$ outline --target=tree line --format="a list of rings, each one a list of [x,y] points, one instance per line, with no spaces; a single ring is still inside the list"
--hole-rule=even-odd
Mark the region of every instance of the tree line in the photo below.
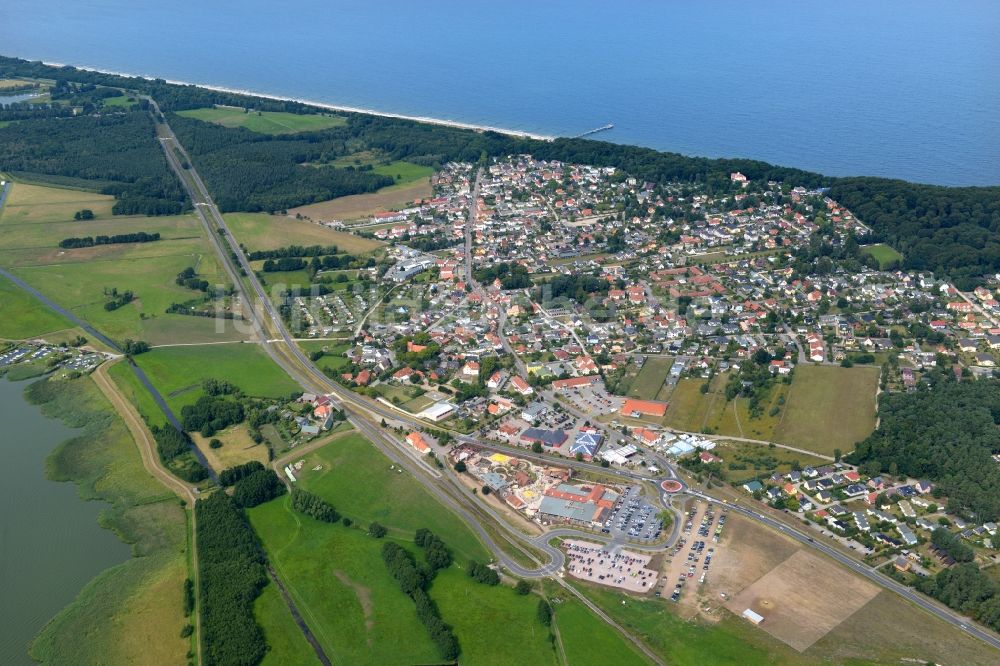
[[[101,245],[135,243],[145,243],[159,241],[161,237],[160,233],[134,232],[135,233],[121,234],[108,236],[106,235],[79,237],[73,237],[64,239],[59,242],[59,248],[70,249],[91,247]]]
[[[317,257],[325,255],[336,255],[339,248],[335,245],[322,246],[318,245],[307,246],[293,245],[269,250],[257,250],[246,253],[249,260],[279,259],[293,257]]]
[[[204,499],[199,499],[195,505],[197,525],[198,557],[203,657],[207,665],[259,664],[268,650],[264,634],[255,619],[253,608],[254,601],[267,583],[266,558],[254,532],[238,504],[224,492],[216,492]]]
[[[460,653],[458,641],[451,629],[442,619],[438,609],[427,593],[427,588],[433,577],[434,569],[419,567],[410,553],[396,543],[389,541],[382,546],[382,559],[389,572],[397,582],[404,593],[412,599],[416,607],[418,617],[426,628],[442,659],[455,660]]]
[[[181,411],[181,421],[185,431],[197,431],[206,437],[210,437],[219,431],[243,421],[245,414],[242,404],[238,401],[219,396],[203,395],[192,405],[185,405]]]

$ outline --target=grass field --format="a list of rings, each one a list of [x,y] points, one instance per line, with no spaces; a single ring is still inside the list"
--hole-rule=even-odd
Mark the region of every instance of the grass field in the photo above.
[[[248,513],[255,530],[262,540],[271,562],[296,602],[305,620],[335,664],[395,664],[436,663],[437,655],[424,627],[417,618],[414,604],[399,588],[381,561],[381,541],[369,537],[360,529],[322,523],[292,511],[287,495],[252,509]],[[273,616],[263,619],[264,626],[276,624]]]
[[[261,666],[308,666],[320,663],[314,651],[295,622],[276,585],[269,583],[254,602],[254,615],[263,630],[268,647],[268,651]]]
[[[328,369],[334,371],[339,371],[349,363],[348,359],[343,354],[352,346],[348,343],[344,343],[335,341],[301,341],[296,344],[307,354],[316,351],[325,351],[324,356],[314,363],[323,370]]]
[[[15,339],[24,339],[68,328],[73,325],[5,278],[0,275],[0,338]]]
[[[779,404],[783,396],[787,396],[789,386],[777,381],[771,388],[767,402],[760,417],[754,419],[750,417],[747,398],[738,398],[727,402],[725,398],[725,387],[729,374],[719,374],[712,379],[708,393],[702,394],[700,389],[706,380],[690,378],[681,379],[671,393],[669,406],[664,420],[667,425],[676,429],[693,432],[711,431],[715,433],[754,439],[771,440],[787,408]],[[773,416],[769,413],[775,407],[779,407],[779,413]]]
[[[649,663],[645,656],[640,653],[615,630],[596,616],[578,600],[554,585],[547,584],[547,592],[555,613],[555,623],[566,658],[567,663],[576,666],[605,666],[612,663],[618,666],[635,666]]]
[[[44,412],[83,430],[58,448],[47,460],[47,472],[51,479],[75,482],[82,499],[107,501],[111,506],[101,513],[100,524],[131,544],[134,558],[99,575],[41,632],[31,646],[31,657],[45,663],[183,663],[190,641],[179,637],[185,622],[182,610],[182,586],[187,574],[185,513],[173,495],[145,471],[131,434],[89,378],[63,382],[45,382],[31,388],[32,401],[42,403]]]
[[[258,346],[251,344],[227,344],[223,345],[189,346],[157,348],[135,357],[136,362],[166,399],[171,408],[178,412],[182,406],[195,402],[202,395],[201,384],[207,378],[221,379],[231,382],[249,396],[277,398],[285,397],[301,388]]]
[[[879,379],[879,369],[868,367],[843,368],[834,366],[806,366],[796,367],[785,408],[786,412],[775,432],[773,440],[831,456],[838,447],[844,455],[853,450],[856,443],[864,438],[874,430],[876,414],[875,396]]]
[[[419,483],[408,475],[391,469],[389,460],[359,434],[350,433],[305,456],[299,483],[302,487],[327,499],[342,513],[361,523],[377,521],[389,527],[391,536],[411,540],[416,529],[426,527],[440,536],[458,555],[483,561],[489,559],[489,553],[461,520],[430,496]],[[319,464],[322,470],[311,471]]]
[[[308,205],[288,210],[291,215],[299,214],[314,220],[352,220],[371,216],[373,213],[401,208],[411,203],[415,200],[430,197],[433,191],[429,179],[422,179],[408,183],[389,186],[372,193],[345,196],[328,201]]]
[[[433,167],[419,165],[401,160],[397,160],[386,164],[381,164],[374,167],[372,172],[382,175],[388,176],[394,179],[397,186],[411,183],[419,181],[426,181],[433,173]]]
[[[202,295],[175,283],[176,274],[190,266],[212,284],[227,284],[227,279],[196,217],[189,215],[154,217],[110,217],[110,198],[72,190],[15,183],[12,195],[18,205],[5,206],[0,224],[0,262],[59,304],[82,317],[113,339],[143,339],[152,344],[168,342],[199,342],[241,339],[245,336],[229,321],[220,333],[214,319],[165,313],[170,304],[188,302]],[[152,243],[106,245],[68,250],[58,248],[59,240],[70,237],[104,235],[137,231],[161,233],[161,240]],[[135,300],[111,312],[105,310],[105,289],[132,290]],[[72,221],[73,214],[84,206],[94,209],[99,219],[86,222]]]
[[[14,182],[5,204],[0,214],[0,227],[10,224],[58,222],[72,221],[75,213],[83,209],[90,209],[98,219],[111,216],[111,210],[115,199],[111,196],[73,190]]]
[[[862,252],[875,258],[878,262],[881,270],[893,265],[899,265],[903,259],[903,255],[888,245],[880,243],[863,247]]]
[[[746,622],[728,615],[715,624],[697,621],[687,621],[674,614],[667,605],[671,602],[660,599],[635,598],[596,586],[573,582],[585,595],[600,606],[614,619],[642,640],[668,663],[675,666],[710,664],[731,664],[744,666],[805,663],[794,651]]]
[[[230,467],[251,461],[257,461],[266,465],[269,460],[269,450],[265,443],[258,444],[251,439],[246,422],[229,428],[215,434],[212,438],[203,437],[200,433],[191,433],[192,438],[205,457],[209,464],[217,473]],[[209,443],[213,438],[218,439],[223,443],[222,447],[215,449],[211,448]]]
[[[360,254],[376,250],[384,246],[383,242],[362,238],[353,234],[334,230],[288,216],[279,216],[262,213],[230,213],[225,215],[226,222],[237,239],[251,250],[269,250],[294,244],[301,245],[336,245],[341,252]]]
[[[673,359],[661,357],[650,357],[645,360],[642,368],[631,382],[627,396],[646,400],[655,400],[664,388],[664,382],[673,363]]]
[[[778,447],[771,448],[767,445],[719,440],[716,448],[711,452],[725,460],[723,464],[728,481],[742,482],[749,479],[756,478],[765,473],[775,471],[786,473],[792,470],[796,461],[800,466],[813,465],[821,465],[830,461]],[[727,467],[731,463],[745,465],[747,469],[734,469]]]
[[[549,632],[536,618],[538,599],[535,595],[517,596],[510,586],[489,587],[471,581],[463,570],[453,566],[440,572],[432,583],[429,593],[438,606],[443,619],[452,626],[461,647],[460,663],[484,666],[506,666],[510,664],[556,665],[556,654],[548,638]]]
[[[346,124],[346,120],[343,116],[327,115],[305,115],[282,112],[253,111],[247,112],[242,108],[230,107],[216,107],[179,111],[178,115],[213,123],[228,127],[241,127],[259,133],[276,135],[328,129]]]

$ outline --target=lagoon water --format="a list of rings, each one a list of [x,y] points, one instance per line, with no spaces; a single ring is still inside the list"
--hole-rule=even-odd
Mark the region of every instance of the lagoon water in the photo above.
[[[574,135],[610,122],[616,127],[598,138],[697,155],[751,157],[836,175],[881,175],[942,184],[1000,184],[1000,4],[994,0],[839,0],[831,2],[711,0],[704,2],[635,1],[615,3],[590,1],[478,3],[458,0],[353,2],[326,0],[175,0],[169,3],[126,0],[6,0],[0,27],[0,54],[246,89],[370,109],[520,129],[543,134]]]
[[[102,505],[96,502],[85,502],[80,499],[73,484],[53,482],[45,478],[44,460],[58,445],[77,433],[57,420],[43,416],[39,407],[28,403],[23,397],[26,382],[12,382],[0,377],[0,456],[3,460],[4,477],[0,488],[0,599],[0,664],[34,664],[27,655],[28,645],[49,620],[74,599],[87,582],[103,570],[128,559],[130,551],[113,533],[100,527],[97,521]]]

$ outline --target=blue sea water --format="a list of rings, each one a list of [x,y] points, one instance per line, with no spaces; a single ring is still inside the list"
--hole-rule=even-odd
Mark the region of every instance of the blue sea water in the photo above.
[[[258,91],[357,107],[519,129],[544,134],[573,135],[610,122],[616,127],[596,137],[695,155],[751,157],[836,175],[879,175],[940,184],[1000,184],[1000,1],[840,0],[826,2],[718,0],[644,2],[409,1],[255,0],[5,0],[0,14],[0,50],[2,54]]]

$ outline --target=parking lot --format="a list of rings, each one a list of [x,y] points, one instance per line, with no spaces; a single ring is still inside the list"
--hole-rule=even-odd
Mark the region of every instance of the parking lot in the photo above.
[[[659,576],[655,570],[648,567],[653,555],[634,552],[614,547],[605,547],[589,542],[577,540],[566,540],[563,545],[567,555],[566,569],[569,574],[577,578],[634,592],[645,593],[655,588]]]
[[[617,540],[631,540],[647,542],[656,541],[662,537],[662,522],[658,516],[659,511],[642,497],[637,486],[628,486],[623,491],[616,504],[602,528],[602,532],[610,535]]]
[[[562,391],[560,395],[567,399],[576,409],[586,414],[591,414],[595,417],[605,414],[612,414],[618,412],[624,402],[623,398],[609,394],[604,386],[603,382],[597,382],[588,386],[578,387]]]
[[[686,588],[696,582],[701,585],[706,582],[710,573],[713,558],[727,519],[727,509],[712,504],[696,503],[685,515],[685,520],[678,542],[668,555],[668,563],[661,587],[656,591],[657,596],[669,596],[672,601],[679,602]]]

